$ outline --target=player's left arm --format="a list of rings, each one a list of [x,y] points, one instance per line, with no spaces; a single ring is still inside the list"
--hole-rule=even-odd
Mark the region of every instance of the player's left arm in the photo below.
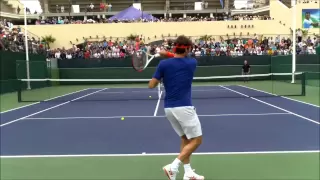
[[[159,64],[156,71],[153,76],[151,80],[150,79],[149,83],[148,87],[150,88],[154,88],[157,87],[157,86],[160,82],[163,76],[163,72],[162,68],[163,70],[162,65],[163,67],[162,63],[159,63]]]

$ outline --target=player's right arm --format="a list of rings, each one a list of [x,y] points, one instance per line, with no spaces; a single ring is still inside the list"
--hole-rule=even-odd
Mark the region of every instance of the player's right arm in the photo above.
[[[163,76],[163,64],[164,63],[160,62],[157,68],[155,73],[154,74],[152,78],[149,82],[149,83],[148,87],[152,89],[156,87],[158,87],[156,86],[160,83]]]
[[[173,53],[166,51],[162,50],[162,52],[161,50],[159,54],[162,56],[170,58],[174,57],[174,53]]]

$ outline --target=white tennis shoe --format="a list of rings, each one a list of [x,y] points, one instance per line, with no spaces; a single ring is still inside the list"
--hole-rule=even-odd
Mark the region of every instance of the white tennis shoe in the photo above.
[[[172,171],[171,168],[171,164],[169,164],[163,167],[163,171],[164,171],[169,180],[176,180],[176,176],[178,172],[179,171]]]
[[[183,180],[204,180],[204,176],[199,175],[194,172],[194,169],[193,171],[187,172],[184,174]]]

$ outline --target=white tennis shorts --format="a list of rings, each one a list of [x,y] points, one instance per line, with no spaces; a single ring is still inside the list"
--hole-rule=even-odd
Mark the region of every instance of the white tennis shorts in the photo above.
[[[193,106],[185,106],[183,107],[165,108],[165,113],[167,118],[170,122],[173,128],[180,137],[184,135],[189,139],[191,139],[197,137],[202,136],[202,131],[201,124],[195,109]]]

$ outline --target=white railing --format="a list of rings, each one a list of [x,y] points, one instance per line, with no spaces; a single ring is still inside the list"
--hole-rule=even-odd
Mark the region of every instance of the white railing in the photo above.
[[[258,7],[260,8],[248,9],[243,9],[235,10],[231,10],[231,15],[244,14],[254,14],[262,12],[268,11],[270,10],[270,6],[268,5],[269,6]]]

